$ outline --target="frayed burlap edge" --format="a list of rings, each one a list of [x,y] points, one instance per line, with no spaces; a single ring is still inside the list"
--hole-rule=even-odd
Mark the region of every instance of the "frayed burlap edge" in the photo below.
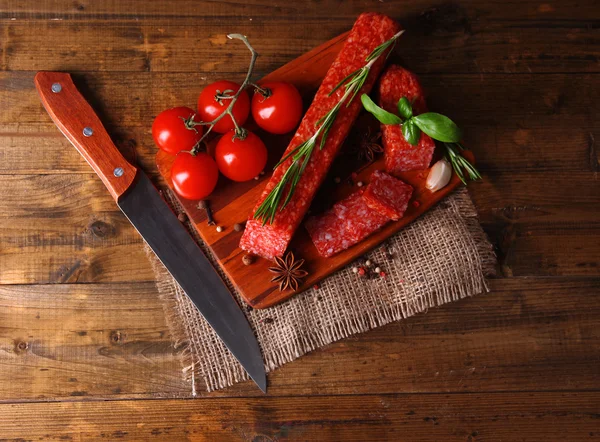
[[[308,305],[313,305],[315,293],[307,294],[310,290],[281,305],[265,310],[253,310],[246,313],[262,348],[266,370],[270,371],[311,351],[341,339],[426,311],[430,308],[488,291],[485,276],[494,275],[496,261],[492,248],[478,222],[476,210],[466,190],[462,188],[447,198],[427,214],[403,230],[420,229],[420,223],[435,220],[442,211],[450,211],[456,219],[450,217],[457,226],[446,226],[457,231],[451,232],[459,250],[477,251],[468,255],[467,270],[431,287],[424,283],[409,287],[409,292],[395,299],[398,281],[403,282],[403,274],[395,274],[395,268],[389,269],[386,283],[372,282],[385,285],[373,292],[357,294],[356,284],[352,282],[351,265],[324,281],[317,296],[345,303],[341,308],[313,313],[319,316],[318,327],[314,326],[314,316],[304,320],[296,316],[310,315]],[[156,277],[157,288],[162,301],[168,326],[176,347],[180,349],[185,379],[190,382],[193,396],[197,394],[196,381],[204,381],[206,390],[211,391],[248,379],[246,373],[230,354],[222,349],[222,343],[207,336],[212,332],[199,315],[193,305],[154,254],[147,248]],[[412,246],[397,242],[402,232],[368,255],[373,262],[382,262],[392,246],[404,250]],[[190,231],[214,265],[215,259],[210,250],[205,247],[192,226],[188,224]],[[276,317],[274,328],[265,333],[263,324],[272,317]],[[166,193],[167,200],[179,213],[182,209],[170,193]],[[273,332],[283,335],[276,345],[272,345]],[[222,275],[232,293],[240,299],[233,285]],[[443,246],[439,253],[456,253]],[[294,324],[301,330],[289,329],[290,324]],[[340,312],[344,315],[328,318],[329,312],[334,316]],[[382,294],[389,299],[381,301]],[[302,324],[312,325],[302,328]],[[289,310],[294,310],[290,317]]]

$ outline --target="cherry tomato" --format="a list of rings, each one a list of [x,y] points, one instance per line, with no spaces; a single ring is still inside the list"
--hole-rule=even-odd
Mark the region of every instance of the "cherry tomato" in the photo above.
[[[198,102],[198,113],[201,120],[205,122],[212,121],[224,112],[230,104],[230,99],[225,99],[217,100],[217,94],[233,95],[239,90],[240,86],[236,83],[230,81],[222,80],[213,83],[204,88],[199,97]],[[233,116],[240,127],[245,123],[249,115],[250,101],[246,91],[242,91],[232,109]],[[235,128],[234,124],[230,116],[226,115],[219,121],[215,125],[212,130],[219,133],[224,133]]]
[[[292,131],[298,124],[302,116],[303,107],[301,95],[294,86],[288,83],[268,83],[259,86],[270,91],[270,95],[266,98],[260,91],[255,91],[252,100],[251,108],[253,117],[257,124],[263,129],[271,133],[278,134],[283,134]]]
[[[175,191],[184,198],[192,200],[199,200],[204,198],[210,194],[214,189],[218,180],[218,168],[213,158],[205,152],[200,152],[194,156],[186,152],[182,152],[177,155],[171,170],[171,178]]]
[[[238,138],[233,138],[236,130],[231,130],[223,135],[220,139],[215,150],[215,157],[218,167],[222,174],[234,181],[248,181],[259,175],[266,165],[267,159],[267,150],[265,145],[259,137],[252,132],[248,132],[246,137],[242,140]]]
[[[195,126],[195,130],[186,128],[184,121],[196,113],[191,109],[187,107],[176,107],[162,112],[155,118],[152,127],[152,135],[155,142],[158,147],[166,152],[174,155],[183,150],[191,150],[200,139],[203,133],[203,126]]]

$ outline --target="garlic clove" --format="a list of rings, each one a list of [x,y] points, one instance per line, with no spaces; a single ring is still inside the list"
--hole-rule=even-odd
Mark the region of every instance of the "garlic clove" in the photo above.
[[[452,174],[452,169],[450,165],[447,160],[443,159],[434,164],[431,168],[426,181],[426,188],[433,192],[440,190],[448,184],[451,178]]]

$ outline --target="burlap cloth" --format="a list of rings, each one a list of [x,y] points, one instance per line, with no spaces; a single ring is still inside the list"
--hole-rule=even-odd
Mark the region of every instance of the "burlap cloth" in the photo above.
[[[351,265],[323,281],[318,289],[313,288],[277,306],[263,310],[248,309],[228,280],[221,274],[238,300],[256,334],[261,347],[267,371],[271,371],[315,349],[352,335],[423,312],[427,309],[487,291],[485,277],[494,273],[495,258],[492,248],[478,222],[475,209],[465,188],[455,192],[423,216],[365,257],[380,266],[387,274],[386,278],[364,279],[353,273]],[[157,287],[164,305],[169,328],[176,342],[182,349],[183,373],[190,380],[193,396],[202,385],[209,391],[226,387],[249,378],[153,253],[148,252],[156,274]],[[177,212],[181,209],[171,194],[165,194]],[[196,235],[196,240],[214,263],[214,257]]]

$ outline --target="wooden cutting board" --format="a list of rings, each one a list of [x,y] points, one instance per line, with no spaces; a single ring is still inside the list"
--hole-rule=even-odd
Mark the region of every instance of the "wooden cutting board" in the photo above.
[[[417,218],[462,183],[455,174],[449,185],[434,194],[425,188],[426,171],[416,171],[403,173],[400,178],[414,187],[414,194],[404,217],[400,221],[392,222],[360,243],[337,255],[329,258],[321,258],[302,225],[295,235],[289,247],[297,258],[305,259],[304,269],[309,272],[296,293],[291,290],[280,292],[277,285],[271,282],[273,275],[268,269],[274,263],[258,256],[251,265],[244,265],[242,259],[245,253],[238,246],[242,233],[234,230],[235,223],[243,224],[251,213],[269,178],[273,165],[277,163],[292,137],[293,133],[284,136],[267,134],[250,123],[247,127],[259,134],[269,149],[269,159],[265,174],[258,179],[243,183],[235,183],[221,176],[216,189],[208,199],[217,225],[223,228],[223,232],[217,232],[216,227],[208,225],[205,210],[198,208],[198,202],[177,197],[200,235],[216,256],[220,265],[249,305],[255,308],[264,308],[272,306],[314,285],[324,278],[355,260]],[[379,131],[379,123],[368,114],[362,113],[345,143],[341,153],[311,207],[311,213],[318,213],[356,190],[359,182],[367,183],[372,170],[384,169],[382,157],[370,165],[361,164],[357,153],[363,140],[368,133],[374,134]],[[279,81],[293,83],[303,96],[305,108],[309,106],[323,78],[345,41],[347,32],[327,42],[285,65],[263,78],[260,82]],[[159,151],[156,157],[157,166],[163,177],[170,183],[170,170],[175,157]],[[472,155],[468,152],[466,157],[473,161]]]

